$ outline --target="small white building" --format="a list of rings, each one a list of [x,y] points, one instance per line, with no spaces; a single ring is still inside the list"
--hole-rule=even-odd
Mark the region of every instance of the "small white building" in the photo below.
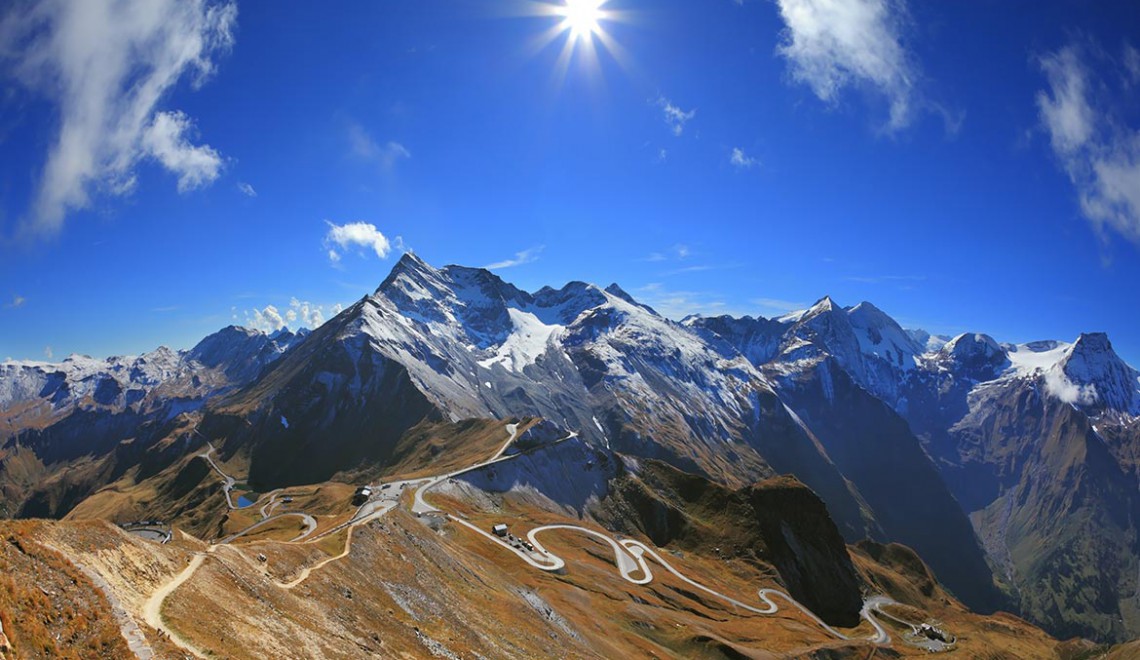
[[[508,533],[508,525],[500,523],[493,526],[491,531],[497,536],[502,537],[506,537]]]

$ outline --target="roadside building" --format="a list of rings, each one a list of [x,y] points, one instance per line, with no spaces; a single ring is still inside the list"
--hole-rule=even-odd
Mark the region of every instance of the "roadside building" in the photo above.
[[[501,537],[506,537],[508,533],[508,525],[500,523],[493,526],[492,531],[496,536]]]
[[[373,490],[368,486],[364,486],[357,489],[354,495],[353,502],[357,505],[361,505],[368,501],[371,498]]]

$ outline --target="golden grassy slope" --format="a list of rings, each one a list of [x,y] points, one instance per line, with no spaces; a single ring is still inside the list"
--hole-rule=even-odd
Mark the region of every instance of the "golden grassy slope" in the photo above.
[[[640,587],[619,578],[609,546],[572,532],[549,533],[542,541],[568,562],[563,574],[544,573],[525,565],[514,556],[454,522],[435,526],[400,509],[380,520],[355,529],[350,550],[345,558],[327,563],[291,590],[279,585],[344,552],[344,534],[327,537],[319,544],[291,544],[262,539],[214,549],[190,580],[172,594],[161,609],[165,623],[208,654],[234,658],[369,657],[419,658],[433,653],[491,657],[814,657],[847,658],[920,656],[926,653],[896,642],[891,650],[834,640],[804,616],[786,607],[772,617],[736,612],[732,606],[695,590],[654,565],[655,582]],[[1012,616],[981,617],[967,612],[936,585],[931,585],[903,548],[886,553],[852,549],[858,569],[894,597],[922,609],[899,609],[901,615],[938,619],[961,639],[955,658],[1061,658],[1056,641]],[[195,554],[208,553],[204,543],[180,533],[167,547],[146,543],[103,523],[23,523],[31,543],[50,543],[104,575],[124,607],[139,617],[149,594],[181,571]],[[662,552],[684,574],[745,602],[755,602],[756,588],[776,585],[774,573],[736,558]],[[533,507],[506,495],[492,511],[477,510],[470,502],[438,494],[431,499],[483,526],[506,519],[516,531],[554,522],[592,525]],[[65,576],[75,573],[62,563],[52,569]],[[868,634],[864,623],[852,633]]]
[[[403,508],[352,532],[337,533],[310,544],[280,542],[292,530],[266,530],[235,545],[213,548],[181,532],[166,547],[145,542],[104,523],[71,521],[34,525],[29,533],[103,575],[120,602],[140,623],[149,597],[196,560],[201,567],[161,605],[163,624],[209,655],[238,658],[379,657],[410,658],[452,654],[463,657],[786,657],[854,658],[926,655],[897,641],[892,649],[836,640],[790,607],[772,616],[749,614],[692,588],[653,564],[655,580],[644,587],[625,582],[615,570],[610,546],[572,532],[545,535],[542,541],[568,562],[560,575],[538,571],[465,527],[414,517]],[[1012,616],[981,617],[970,614],[936,585],[923,565],[904,548],[886,552],[869,547],[851,550],[856,566],[874,588],[914,607],[899,614],[939,620],[962,640],[955,656],[991,658],[1062,658],[1055,640]],[[427,427],[391,471],[435,473],[484,460],[506,440],[501,421]],[[778,585],[778,573],[766,564],[698,544],[662,551],[687,576],[745,602],[756,602],[756,588]],[[532,498],[498,495],[468,501],[448,490],[429,499],[483,527],[506,520],[517,533],[543,523],[593,524],[540,508]],[[243,526],[260,505],[238,513],[219,512],[220,480],[197,459],[189,458],[165,476],[180,484],[181,503],[205,494],[212,527],[188,511],[182,519],[213,533]],[[343,483],[286,489],[296,500],[288,507],[320,515],[322,531],[347,518],[352,487]],[[159,495],[169,485],[154,481],[129,494],[136,504],[149,501],[143,487]],[[870,634],[865,622],[851,634]]]
[[[30,520],[0,524],[0,622],[12,647],[10,658],[120,658],[129,653],[106,599],[88,578],[64,556],[43,544],[37,537],[44,525]]]

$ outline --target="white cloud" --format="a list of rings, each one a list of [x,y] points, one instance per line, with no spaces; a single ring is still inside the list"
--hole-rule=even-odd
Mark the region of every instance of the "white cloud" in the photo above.
[[[142,143],[144,150],[170,171],[178,175],[178,189],[180,193],[199,188],[214,181],[219,176],[222,166],[222,160],[217,151],[207,145],[195,146],[189,143],[185,135],[191,128],[190,119],[182,112],[160,112],[143,134]]]
[[[50,360],[54,357],[54,353],[52,347],[49,345],[45,347],[43,352],[45,357]]]
[[[906,17],[904,0],[777,0],[786,29],[778,52],[787,59],[793,79],[809,86],[818,98],[827,103],[837,103],[842,88],[853,85],[871,89],[883,95],[890,106],[889,129],[903,128],[911,121],[916,72],[901,40]]]
[[[1048,130],[1053,148],[1058,154],[1067,155],[1072,154],[1088,143],[1094,132],[1097,119],[1088,101],[1087,74],[1076,47],[1070,46],[1058,52],[1043,57],[1039,64],[1045,73],[1050,87],[1050,92],[1038,92],[1036,99],[1042,123]]]
[[[275,332],[285,327],[314,329],[324,324],[326,320],[340,313],[343,309],[342,304],[336,304],[329,307],[301,300],[294,297],[290,299],[289,307],[283,310],[273,305],[268,305],[262,309],[249,310],[245,312],[245,323],[248,327],[269,333]]]
[[[1036,98],[1041,124],[1049,136],[1052,149],[1076,189],[1083,214],[1102,238],[1106,238],[1106,229],[1111,229],[1140,245],[1140,132],[1124,123],[1125,110],[1140,101],[1126,77],[1116,90],[1111,87],[1112,80],[1095,78],[1084,60],[1090,56],[1079,46],[1071,45],[1040,58],[1040,66],[1046,78],[1048,88],[1039,92]]]
[[[296,298],[292,298],[290,304],[291,308],[288,313],[295,319],[300,318],[304,327],[317,328],[325,322],[323,307],[300,301]]]
[[[686,123],[693,119],[696,114],[696,109],[685,111],[665,97],[659,95],[656,101],[656,105],[663,111],[663,119],[675,136],[682,136]]]
[[[378,144],[363,127],[355,123],[350,123],[348,127],[348,137],[351,150],[353,155],[367,161],[378,163],[384,171],[390,171],[400,159],[411,158],[411,152],[401,143],[394,141],[390,141],[382,145]]]
[[[268,305],[262,310],[253,310],[246,313],[246,323],[249,327],[266,332],[274,332],[286,326],[286,319],[281,315],[276,306],[272,305]]]
[[[485,269],[490,270],[502,269],[531,263],[537,260],[539,255],[545,246],[541,245],[515,253],[514,258],[503,260],[484,266]]]
[[[742,149],[737,147],[732,150],[730,158],[730,163],[735,167],[739,169],[749,169],[759,164],[759,160],[746,154]]]
[[[238,182],[237,187],[238,191],[247,196],[252,198],[257,197],[257,193],[250,183],[243,182]]]
[[[236,4],[192,0],[50,0],[38,3],[25,3],[7,13],[0,23],[0,65],[14,78],[58,105],[59,128],[49,148],[28,227],[40,233],[58,233],[68,212],[89,206],[93,192],[99,190],[115,195],[129,194],[138,183],[133,170],[142,159],[151,158],[177,175],[179,191],[191,190],[215,179],[222,163],[214,148],[190,145],[185,136],[191,121],[179,112],[158,112],[159,102],[178,81],[189,76],[194,87],[200,86],[215,70],[214,58],[231,48],[237,13]]]
[[[9,308],[19,308],[23,306],[26,302],[26,298],[20,295],[14,295],[10,303],[3,306]]]
[[[1099,396],[1095,387],[1092,383],[1082,386],[1078,385],[1069,380],[1061,369],[1053,368],[1045,373],[1044,380],[1045,389],[1049,394],[1065,403],[1086,406],[1096,403]]]
[[[335,264],[340,262],[342,256],[339,251],[343,251],[353,247],[370,248],[381,259],[386,258],[390,251],[391,245],[388,239],[372,224],[363,222],[348,223],[343,225],[338,225],[326,220],[329,230],[324,239],[324,244],[330,261]]]

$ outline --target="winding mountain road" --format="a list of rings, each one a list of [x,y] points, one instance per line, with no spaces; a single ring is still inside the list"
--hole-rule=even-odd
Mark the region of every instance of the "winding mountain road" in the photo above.
[[[808,608],[785,592],[767,588],[758,590],[758,597],[767,607],[761,608],[740,601],[693,580],[676,569],[653,549],[638,541],[630,539],[616,540],[606,534],[580,526],[563,524],[542,526],[529,531],[526,536],[535,549],[532,554],[524,551],[462,519],[449,515],[449,519],[456,522],[517,555],[533,567],[550,572],[561,571],[566,565],[564,560],[546,548],[537,538],[539,534],[554,531],[568,531],[591,536],[610,545],[614,550],[615,564],[622,578],[634,584],[645,585],[653,581],[653,575],[646,561],[647,556],[684,583],[746,611],[762,615],[773,615],[781,609],[771,598],[778,597],[794,607],[834,637],[847,641],[855,639],[842,633],[829,625]],[[889,633],[874,616],[882,606],[896,603],[883,595],[866,599],[859,615],[871,625],[875,632],[868,638],[873,644],[888,645],[891,640]]]
[[[307,529],[289,542],[296,542],[302,540],[312,534],[316,529],[318,525],[316,519],[312,515],[301,512],[286,512],[284,513],[276,514],[257,522],[250,526],[219,541],[218,544],[228,544],[272,522],[288,517],[300,517],[305,524]]]
[[[562,570],[566,564],[564,560],[548,550],[537,538],[539,534],[554,531],[568,531],[591,536],[610,545],[614,552],[615,564],[622,578],[634,584],[644,585],[653,581],[653,575],[646,561],[647,556],[686,584],[746,611],[762,615],[776,614],[780,609],[772,597],[778,597],[797,609],[828,633],[839,639],[849,641],[853,639],[830,626],[808,608],[785,592],[767,588],[758,590],[758,597],[766,606],[761,608],[742,602],[695,581],[681,573],[652,548],[638,541],[630,539],[616,540],[607,534],[576,525],[560,524],[537,527],[526,534],[535,551],[529,552],[505,541],[452,514],[446,514],[448,518],[514,553],[536,569],[552,572]],[[502,457],[506,449],[515,438],[517,427],[508,424],[510,438],[491,459],[467,468],[432,479],[416,490],[412,509],[414,513],[443,512],[423,500],[423,495],[446,479],[466,473],[515,456]],[[895,602],[884,596],[875,596],[865,600],[860,615],[875,631],[868,639],[873,643],[881,645],[890,644],[890,634],[874,616],[881,607]]]
[[[423,495],[447,479],[464,474],[503,460],[503,454],[516,438],[517,434],[518,424],[507,424],[505,429],[509,432],[509,437],[493,456],[487,460],[468,467],[432,478],[428,479],[425,484],[415,491],[411,511],[417,515],[427,513],[440,512],[440,510],[426,503],[423,499]],[[571,434],[570,438],[577,434]],[[508,459],[513,457],[505,457]]]
[[[207,442],[208,450],[197,455],[197,456],[205,459],[209,464],[224,480],[223,489],[228,508],[232,510],[237,509],[232,500],[231,492],[236,483],[236,480],[224,473],[211,456],[215,451],[214,447],[211,442]]]
[[[448,479],[503,461],[514,459],[524,454],[504,455],[517,436],[518,424],[508,424],[505,429],[510,436],[491,458],[468,467],[434,477],[391,482],[374,488],[375,496],[360,506],[348,521],[307,539],[317,527],[316,519],[306,513],[294,512],[271,515],[278,492],[271,493],[269,501],[261,508],[262,520],[222,540],[218,544],[228,544],[266,524],[286,516],[301,516],[309,529],[291,542],[312,543],[344,529],[348,529],[343,552],[301,570],[295,578],[287,582],[270,581],[279,588],[292,589],[303,583],[316,571],[347,556],[351,550],[353,532],[356,527],[386,514],[397,507],[404,490],[415,487],[410,511],[418,515],[437,513],[511,552],[533,567],[543,571],[554,572],[563,570],[567,563],[537,540],[539,535],[555,532],[587,535],[609,545],[613,551],[615,565],[621,577],[632,584],[643,585],[651,583],[654,576],[646,559],[651,560],[685,584],[745,611],[761,615],[776,614],[780,608],[772,598],[779,598],[796,609],[829,634],[841,640],[854,639],[830,626],[804,605],[783,591],[767,588],[758,589],[757,594],[763,608],[740,601],[689,578],[674,567],[653,548],[633,539],[616,539],[606,533],[571,524],[556,524],[537,527],[526,533],[533,550],[529,550],[520,542],[510,543],[453,514],[446,512],[424,501],[424,495]],[[168,634],[174,643],[198,657],[205,657],[192,644],[164,625],[161,618],[161,608],[166,598],[191,577],[218,545],[211,545],[206,552],[196,554],[185,569],[153,593],[144,607],[144,617],[148,624]],[[888,598],[880,595],[865,599],[860,614],[875,631],[867,640],[879,645],[891,644],[891,636],[874,615],[879,614],[905,625],[916,626],[882,611],[882,607],[896,603]],[[227,503],[233,510],[230,492],[236,481],[224,473],[212,459],[213,445],[200,455],[224,478]],[[576,437],[572,432],[560,442]]]

